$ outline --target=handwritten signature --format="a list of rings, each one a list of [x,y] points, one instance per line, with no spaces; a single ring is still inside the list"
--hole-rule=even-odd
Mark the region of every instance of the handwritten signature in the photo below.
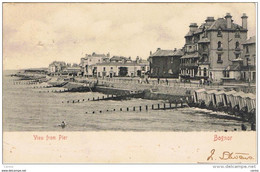
[[[230,160],[235,159],[246,160],[250,160],[254,159],[253,157],[248,154],[250,153],[237,153],[226,151],[225,151],[221,154],[222,155],[217,157],[221,160]],[[208,156],[207,161],[212,160],[217,160],[213,157],[215,157],[215,151],[216,153],[215,149],[212,149],[210,152],[210,156]]]

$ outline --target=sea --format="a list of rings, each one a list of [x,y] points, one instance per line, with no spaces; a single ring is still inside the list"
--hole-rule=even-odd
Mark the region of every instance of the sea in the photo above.
[[[251,124],[228,117],[224,112],[215,112],[208,110],[188,107],[175,109],[161,110],[152,110],[149,108],[147,112],[144,108],[140,113],[138,106],[142,107],[160,104],[162,105],[165,102],[161,100],[146,100],[142,99],[116,100],[86,101],[89,99],[105,96],[104,94],[96,92],[66,92],[58,93],[50,92],[56,88],[32,88],[38,85],[17,85],[13,82],[19,78],[9,76],[16,71],[3,71],[3,119],[3,131],[134,131],[142,132],[145,131],[172,131],[176,132],[209,131],[237,131],[241,130],[241,124],[245,124],[249,130]],[[63,120],[67,126],[63,128],[60,125]],[[133,107],[137,108],[133,112]],[[128,106],[129,111],[125,110]],[[75,103],[71,103],[74,99]],[[81,102],[76,102],[78,99]]]

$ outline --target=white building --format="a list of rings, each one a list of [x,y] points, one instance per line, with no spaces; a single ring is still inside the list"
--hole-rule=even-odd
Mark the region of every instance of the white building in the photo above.
[[[133,77],[142,76],[149,71],[149,62],[145,60],[142,60],[138,59],[137,61],[133,61],[117,62],[106,62],[100,63],[93,65],[92,66],[94,72],[94,76],[101,77]]]
[[[92,55],[86,54],[86,56],[82,58],[81,57],[80,67],[81,67],[83,71],[83,75],[86,76],[93,76],[93,70],[92,66],[98,63],[102,63],[108,60],[109,56],[110,56],[109,53],[107,55],[103,54],[97,54],[94,52],[93,51]]]
[[[66,67],[66,63],[64,62],[58,61],[54,61],[49,65],[48,70],[48,72],[52,74],[56,74],[62,72]]]

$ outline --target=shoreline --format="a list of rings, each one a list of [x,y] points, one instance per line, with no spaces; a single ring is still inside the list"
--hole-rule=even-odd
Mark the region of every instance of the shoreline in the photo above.
[[[93,79],[85,78],[80,82],[74,81],[75,85],[73,82],[69,81],[64,85],[68,84],[72,87],[65,92],[98,92],[109,95],[117,95],[108,100],[120,100],[120,95],[124,99],[128,97],[131,98],[139,98],[151,100],[163,100],[169,103],[178,104],[182,104],[186,103],[189,107],[194,108],[198,108],[203,111],[205,109],[219,114],[221,113],[229,118],[241,121],[248,122],[252,124],[252,129],[255,130],[256,121],[250,121],[248,116],[251,114],[244,112],[241,109],[234,113],[230,109],[229,113],[225,113],[221,107],[210,107],[206,105],[202,105],[194,102],[193,94],[196,88],[177,87],[165,85],[146,83],[148,84],[142,84],[137,80],[133,82],[128,81],[124,82],[119,80],[115,81],[97,79]],[[20,74],[22,75],[9,75],[19,77],[22,82],[22,79],[25,75],[28,79],[28,75],[33,77],[28,81],[36,81],[36,83],[33,82],[33,84],[47,83],[53,79],[58,77],[50,77],[47,75],[38,79],[35,75],[25,74],[26,75]],[[73,87],[79,84],[82,83],[81,86]],[[83,87],[83,83],[88,83],[88,85],[84,85]],[[137,96],[133,96],[133,94],[137,94]],[[48,77],[48,80],[44,79]],[[39,80],[43,78],[43,81]]]

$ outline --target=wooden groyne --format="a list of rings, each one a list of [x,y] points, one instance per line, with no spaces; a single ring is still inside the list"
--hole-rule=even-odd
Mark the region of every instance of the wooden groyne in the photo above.
[[[57,90],[47,90],[37,91],[40,93],[60,93],[69,92],[69,90],[67,89],[61,89]]]
[[[88,114],[98,114],[112,112],[140,112],[147,111],[145,112],[152,110],[167,110],[181,108],[189,106],[185,103],[176,104],[170,103],[164,103],[162,104],[157,104],[147,105],[139,106],[125,107],[115,108],[104,110],[98,110],[87,112],[85,113]]]
[[[71,103],[82,103],[88,101],[99,101],[114,100],[124,100],[132,98],[143,98],[143,93],[135,93],[135,94],[119,95],[111,95],[101,96],[89,98],[84,99],[70,100],[64,102]],[[64,103],[63,101],[62,103]]]
[[[107,95],[105,96],[95,97],[83,99],[79,99],[73,100],[62,101],[62,103],[81,103],[89,101],[93,101],[108,100],[112,100],[116,98],[116,96],[114,95]]]
[[[36,81],[35,81],[15,81],[14,80],[13,85],[36,85],[40,83]]]

